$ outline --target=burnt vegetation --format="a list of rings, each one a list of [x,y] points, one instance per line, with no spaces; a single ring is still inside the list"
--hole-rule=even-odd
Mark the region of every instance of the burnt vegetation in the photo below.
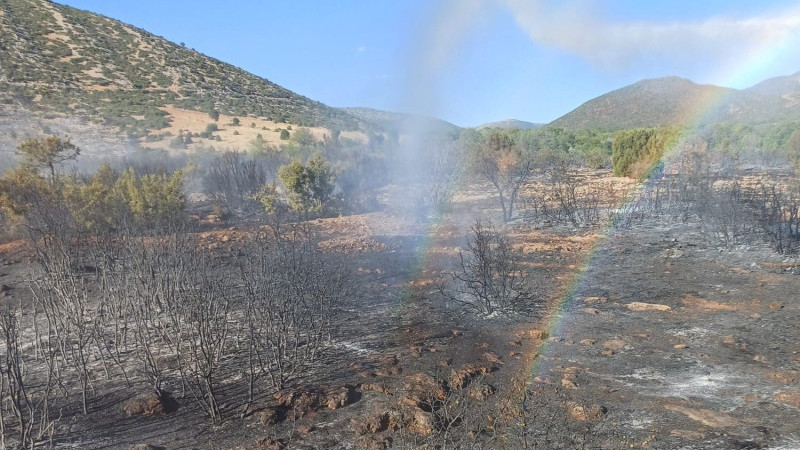
[[[592,448],[619,436],[603,426],[608,409],[571,394],[572,379],[566,377],[559,388],[503,372],[503,358],[486,350],[478,359],[419,367],[417,374],[403,374],[397,362],[387,362],[360,381],[325,370],[338,358],[357,358],[363,350],[354,323],[367,316],[363,289],[354,282],[357,254],[325,250],[319,230],[320,219],[387,208],[378,198],[389,184],[403,182],[389,171],[394,143],[381,138],[364,146],[329,136],[290,153],[271,149],[204,154],[193,160],[172,159],[153,165],[145,161],[122,170],[106,164],[91,173],[61,171],[62,163],[77,157],[80,151],[65,138],[53,136],[20,144],[24,163],[2,175],[0,188],[7,239],[23,238],[33,257],[32,269],[16,289],[27,293],[4,299],[0,328],[0,424],[5,448],[68,444],[62,423],[98,415],[112,404],[128,416],[169,415],[188,409],[218,427],[259,420],[266,430],[258,445],[285,446],[299,439],[296,430],[322,411],[340,409],[367,397],[384,409],[364,411],[365,420],[351,426],[354,435],[336,438],[364,446],[510,448]],[[527,229],[596,230],[603,226],[630,228],[654,222],[699,223],[707,240],[725,250],[765,242],[778,254],[793,255],[800,244],[800,186],[790,164],[797,148],[765,154],[743,147],[733,152],[730,136],[721,141],[712,130],[690,135],[676,130],[630,130],[614,135],[547,128],[536,130],[473,130],[439,135],[420,142],[436,151],[424,152],[424,171],[406,187],[423,214],[458,214],[456,183],[487,193],[496,213],[469,217],[470,228],[458,228],[455,256],[435,261],[439,289],[410,291],[410,296],[447,324],[483,330],[482,321],[500,319],[512,324],[541,319],[550,286],[522,251],[514,234]],[[203,235],[232,225],[239,237],[225,249],[207,245]],[[641,178],[624,186],[593,175],[612,167],[615,172]],[[758,169],[750,161],[766,157],[781,169]],[[411,347],[417,356],[433,352],[423,340]],[[379,279],[372,294],[385,292],[392,281]],[[452,339],[462,333],[454,331],[431,339]],[[187,192],[205,195],[201,200],[187,201]],[[116,388],[137,395],[114,396]],[[354,361],[353,372],[369,372]]]

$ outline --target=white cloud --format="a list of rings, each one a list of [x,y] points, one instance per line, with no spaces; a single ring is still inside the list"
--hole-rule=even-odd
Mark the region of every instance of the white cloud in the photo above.
[[[800,8],[795,8],[775,14],[740,19],[715,17],[700,21],[670,22],[639,21],[633,22],[605,22],[587,7],[594,4],[583,2],[565,2],[554,6],[541,0],[499,0],[511,10],[517,23],[534,42],[578,55],[597,65],[608,67],[651,58],[666,58],[672,60],[690,60],[701,58],[721,62],[751,54],[767,47],[800,40]]]

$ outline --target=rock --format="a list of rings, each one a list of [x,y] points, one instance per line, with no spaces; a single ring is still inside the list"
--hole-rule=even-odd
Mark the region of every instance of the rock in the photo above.
[[[356,433],[360,435],[379,433],[388,429],[390,416],[388,412],[382,412],[380,413],[372,414],[365,417],[360,417],[351,419],[351,429]]]
[[[473,378],[479,375],[484,375],[492,373],[493,369],[484,365],[466,364],[457,369],[452,369],[449,379],[449,384],[451,388],[458,389],[464,388],[469,382]]]
[[[166,447],[158,446],[150,444],[137,444],[129,448],[129,450],[166,450]]]
[[[385,384],[375,383],[364,383],[360,386],[362,391],[369,391],[383,393],[389,393],[390,389]]]
[[[421,372],[416,374],[408,376],[404,379],[404,390],[406,394],[402,401],[406,404],[415,407],[428,407],[437,400],[442,400],[446,398],[447,392],[442,382],[430,375]]]
[[[626,305],[629,310],[636,311],[655,311],[668,312],[673,310],[670,306],[661,304],[640,302],[633,302]]]
[[[272,450],[283,450],[286,446],[285,442],[281,439],[276,438],[272,436],[266,436],[268,437],[261,438],[256,441],[257,447]]]
[[[616,351],[623,349],[627,344],[625,340],[619,339],[614,339],[603,342],[603,348],[607,350]]]
[[[585,422],[586,421],[595,421],[601,419],[608,411],[606,407],[601,405],[582,405],[572,402],[567,405],[569,414],[573,420]]]
[[[576,383],[571,379],[567,378],[562,378],[561,383],[562,387],[569,389],[577,389],[578,387]]]
[[[582,345],[594,345],[598,342],[594,339],[584,339],[579,342]]]
[[[688,345],[684,344],[677,344],[673,346],[674,349],[679,350],[685,349],[688,348]]]
[[[471,397],[479,401],[483,401],[487,399],[497,391],[493,386],[485,383],[471,383],[468,390],[467,394]]]
[[[302,434],[308,434],[315,430],[315,428],[313,425],[305,424],[301,424],[296,427],[297,431]]]
[[[678,412],[685,415],[691,419],[700,422],[709,427],[716,428],[736,427],[740,423],[732,417],[724,413],[717,412],[706,409],[696,409],[675,405],[668,405],[664,407],[668,410]]]
[[[599,315],[601,311],[595,308],[584,308],[581,310],[585,313],[592,315]]]
[[[687,295],[682,301],[683,304],[688,307],[692,307],[706,311],[734,311],[737,309],[730,305],[725,304],[705,299],[691,295]]]
[[[353,386],[349,385],[344,385],[344,386],[330,390],[325,393],[326,400],[325,403],[328,409],[334,410],[352,404],[358,400],[357,394]]]
[[[259,420],[263,426],[271,426],[276,424],[284,420],[286,416],[286,411],[276,408],[267,408],[259,414]]]
[[[498,355],[495,354],[490,352],[487,352],[483,354],[483,356],[488,362],[500,365],[504,364]]]
[[[535,329],[533,330],[529,330],[525,332],[518,334],[519,337],[526,337],[531,339],[542,340],[546,338],[547,337],[547,333],[546,332],[542,330]]]
[[[434,424],[433,415],[427,411],[418,410],[414,412],[413,418],[408,426],[410,430],[424,436],[432,435],[434,431]]]
[[[793,390],[795,391],[784,391],[780,392],[775,395],[775,400],[779,401],[779,402],[793,406],[800,409],[800,391]]]
[[[165,396],[160,396],[154,392],[148,392],[140,394],[133,398],[126,401],[122,404],[122,408],[127,417],[158,416],[165,415],[167,411],[162,400]]]
[[[588,297],[584,297],[580,300],[582,300],[584,304],[591,305],[602,304],[607,302],[607,298],[603,297],[595,296],[590,296]]]
[[[323,387],[301,386],[293,390],[280,392],[274,396],[279,406],[286,411],[291,410],[295,418],[301,418],[322,408],[335,409],[352,404],[360,399],[359,394],[352,385],[345,385],[334,387]]]

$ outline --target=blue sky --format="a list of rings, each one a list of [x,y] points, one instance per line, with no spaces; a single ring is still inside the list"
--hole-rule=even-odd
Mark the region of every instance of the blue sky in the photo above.
[[[66,4],[118,19],[237,66],[301,94],[333,106],[360,106],[433,115],[465,127],[508,118],[548,123],[594,97],[643,79],[674,75],[700,82],[743,88],[770,77],[800,73],[800,9],[796,1],[780,0],[745,1],[733,0],[441,0],[238,1],[170,0],[153,1],[59,0]]]

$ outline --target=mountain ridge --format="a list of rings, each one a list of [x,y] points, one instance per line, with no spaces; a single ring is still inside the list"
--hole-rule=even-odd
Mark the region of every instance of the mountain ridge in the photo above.
[[[743,90],[707,84],[699,84],[684,78],[671,76],[642,80],[609,92],[585,102],[570,112],[552,121],[547,125],[566,128],[613,130],[638,127],[687,126],[725,122],[735,122],[747,124],[800,120],[800,72],[792,75],[770,78]]]

